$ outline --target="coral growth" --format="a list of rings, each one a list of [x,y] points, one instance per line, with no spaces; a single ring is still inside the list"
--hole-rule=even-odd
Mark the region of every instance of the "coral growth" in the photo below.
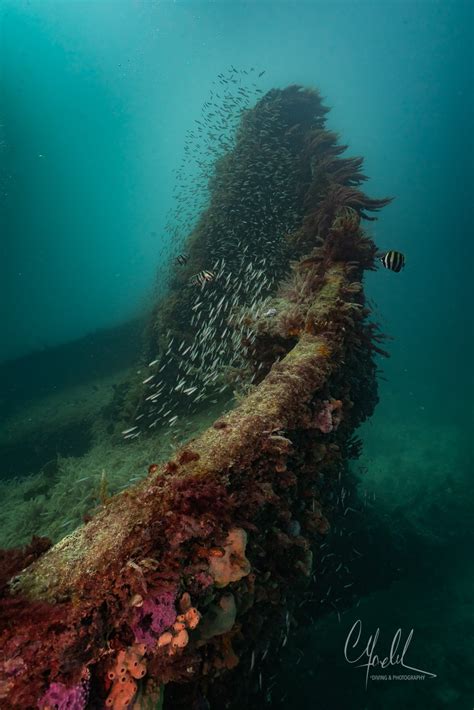
[[[199,629],[199,635],[202,640],[206,640],[225,633],[231,630],[235,623],[237,611],[234,594],[224,594],[217,603],[211,604],[205,616]]]
[[[277,321],[277,329],[279,334],[284,338],[293,338],[298,337],[304,328],[305,322],[305,313],[303,309],[295,305],[282,311],[279,315]],[[291,297],[291,287],[288,287],[288,296]]]
[[[86,706],[89,693],[89,684],[87,678],[74,687],[66,687],[63,683],[57,682],[51,683],[47,691],[39,701],[38,706],[41,710],[83,710]]]
[[[151,649],[155,646],[158,636],[173,624],[176,618],[177,614],[174,603],[177,594],[173,591],[161,591],[159,592],[150,592],[140,605],[135,603],[134,618],[131,623],[131,627],[134,633],[136,643],[145,645]]]
[[[182,613],[177,616],[175,621],[170,630],[160,635],[157,642],[158,648],[166,648],[168,655],[174,655],[180,649],[184,648],[189,643],[189,636],[188,631],[193,630],[198,626],[201,616],[199,612],[195,607],[191,606],[191,600],[189,595],[186,591],[180,599],[179,606]]]
[[[336,430],[338,427],[342,418],[342,401],[333,399],[329,400],[325,400],[322,404],[322,407],[315,418],[314,426],[322,432],[326,434]]]
[[[135,695],[138,687],[136,681],[144,677],[147,671],[146,662],[144,658],[146,648],[144,644],[135,644],[132,646],[119,651],[112,667],[109,671],[107,675],[109,682],[111,681],[111,688],[106,700],[105,706],[114,710],[127,710]]]
[[[239,658],[234,649],[232,643],[234,637],[240,630],[239,625],[235,625],[237,626],[232,630],[214,637],[212,643],[215,651],[214,666],[217,670],[222,669],[231,670],[239,664]]]
[[[247,534],[243,529],[235,528],[230,530],[224,544],[224,553],[218,556],[216,555],[210,557],[209,562],[210,572],[214,579],[216,587],[224,587],[231,583],[239,580],[250,573],[251,567],[250,563],[245,555],[247,540]]]

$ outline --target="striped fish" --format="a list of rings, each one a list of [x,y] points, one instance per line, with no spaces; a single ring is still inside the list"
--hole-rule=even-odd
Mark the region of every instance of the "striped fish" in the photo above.
[[[188,259],[188,258],[186,255],[180,254],[175,258],[175,264],[178,265],[183,266],[187,263]]]
[[[384,267],[395,272],[399,272],[405,265],[405,256],[401,252],[390,250],[380,257],[380,260]]]
[[[193,276],[191,280],[193,284],[202,286],[206,283],[211,282],[215,279],[215,272],[211,271],[204,270]]]

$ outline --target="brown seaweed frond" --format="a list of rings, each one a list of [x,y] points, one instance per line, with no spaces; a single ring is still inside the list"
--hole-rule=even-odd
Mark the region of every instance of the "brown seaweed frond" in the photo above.
[[[305,323],[306,310],[300,306],[295,305],[280,313],[277,322],[277,332],[284,338],[294,338],[299,336],[304,329]]]
[[[304,270],[301,265],[317,263],[324,260],[324,248],[314,249],[310,258],[295,265],[289,278],[284,281],[281,285],[278,292],[278,297],[295,304],[302,304],[315,294],[322,284],[322,276],[319,271],[313,270]]]
[[[367,216],[367,211],[374,211],[379,209],[390,202],[390,197],[382,200],[373,200],[369,198],[361,191],[352,186],[336,184],[331,184],[321,201],[317,205],[307,216],[301,229],[306,233],[310,233],[326,238],[332,227],[338,228],[341,223],[334,224],[336,218],[342,214],[342,221],[348,222],[348,215],[351,214],[352,218],[349,225],[349,231],[354,231],[353,225],[357,219],[354,213],[360,218],[373,219]]]
[[[336,215],[331,227],[331,232],[333,233],[337,232],[342,233],[346,232],[350,234],[357,232],[359,228],[361,219],[359,213],[352,207],[348,205],[344,205],[337,210]]]
[[[322,160],[323,156],[327,159],[327,155],[336,156],[342,153],[347,149],[347,145],[338,144],[338,134],[330,131],[318,129],[310,133],[306,141],[305,154],[314,160],[318,158]]]
[[[328,171],[333,181],[348,186],[353,186],[358,185],[368,179],[361,171],[361,169],[363,162],[363,158],[359,157],[355,157],[353,158],[346,158],[335,161],[328,167]]]

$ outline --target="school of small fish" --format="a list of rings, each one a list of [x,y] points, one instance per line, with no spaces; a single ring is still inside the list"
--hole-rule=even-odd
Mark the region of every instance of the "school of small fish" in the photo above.
[[[236,390],[245,391],[254,381],[264,363],[255,363],[250,373],[247,361],[256,337],[252,325],[257,319],[275,317],[276,309],[269,306],[279,283],[288,272],[291,255],[285,236],[293,231],[301,218],[297,192],[299,159],[292,154],[289,136],[294,127],[279,106],[280,96],[274,93],[269,100],[257,83],[264,73],[255,69],[239,70],[232,66],[218,75],[193,130],[186,134],[183,159],[175,175],[174,207],[165,228],[169,238],[164,239],[159,261],[166,265],[173,264],[175,271],[168,274],[171,279],[189,264],[186,241],[199,224],[199,239],[206,253],[212,253],[212,261],[182,285],[184,306],[175,327],[160,335],[161,351],[149,363],[143,381],[143,402],[133,424],[122,432],[124,439],[134,439],[150,429],[179,426],[180,417],[195,412],[206,400],[215,403]],[[391,251],[380,260],[386,268],[399,271],[404,263],[404,255]],[[257,107],[249,109],[258,98]],[[170,242],[174,253],[169,253]]]
[[[245,381],[245,357],[256,338],[248,318],[270,317],[277,311],[268,308],[270,298],[289,267],[289,253],[284,237],[296,226],[298,218],[294,188],[295,161],[278,129],[284,120],[276,109],[276,101],[259,103],[258,112],[249,110],[250,105],[264,92],[255,83],[265,72],[230,69],[218,75],[193,132],[186,136],[183,161],[176,174],[175,208],[169,217],[167,228],[175,253],[171,260],[175,270],[185,268],[189,258],[185,246],[186,239],[195,227],[202,211],[207,209],[209,227],[199,236],[211,245],[213,260],[182,287],[188,289],[186,312],[180,313],[179,327],[164,334],[165,349],[150,361],[143,382],[145,408],[141,408],[135,422],[121,433],[125,439],[135,439],[145,430],[176,426],[180,417],[195,411],[206,401],[216,402],[227,391],[230,395],[238,385],[247,386],[252,383],[252,377]],[[224,172],[214,172],[222,156],[231,157],[230,168]],[[170,263],[170,254],[162,252],[162,262]],[[185,334],[180,340],[176,335],[176,331]],[[247,131],[238,126],[242,119]]]

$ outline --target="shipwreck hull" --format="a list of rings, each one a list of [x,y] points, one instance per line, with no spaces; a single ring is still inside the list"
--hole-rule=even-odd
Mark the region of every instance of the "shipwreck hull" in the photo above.
[[[4,584],[0,607],[0,701],[12,708],[53,707],[55,698],[76,692],[78,707],[150,708],[163,707],[229,708],[267,701],[272,679],[261,668],[275,659],[295,624],[324,610],[326,590],[319,581],[326,574],[340,607],[351,603],[353,593],[324,560],[332,530],[344,528],[356,499],[355,484],[347,464],[361,449],[353,432],[372,412],[377,400],[375,357],[381,337],[371,321],[362,286],[364,270],[373,268],[377,248],[361,228],[361,219],[388,202],[369,199],[356,187],[363,179],[360,159],[341,159],[336,136],[324,130],[324,109],[316,92],[294,88],[271,92],[246,116],[234,152],[220,161],[212,188],[210,205],[189,239],[187,272],[175,275],[169,294],[156,308],[146,336],[145,355],[161,362],[175,336],[193,337],[188,321],[194,294],[182,287],[189,275],[208,265],[214,242],[220,249],[224,215],[235,200],[234,233],[241,218],[236,179],[245,179],[245,149],[254,150],[258,114],[277,106],[271,138],[283,145],[292,164],[292,194],[284,190],[284,210],[291,210],[292,224],[280,216],[281,238],[262,301],[269,316],[244,299],[225,314],[226,329],[238,323],[238,337],[245,341],[239,354],[238,403],[199,436],[182,444],[174,457],[153,471],[143,483],[105,501],[93,519],[50,549],[39,539],[23,553],[4,553]],[[120,411],[146,417],[146,396],[132,381]],[[236,258],[247,233],[252,259],[266,256],[254,234],[242,229],[234,257],[230,246],[225,269],[242,269]],[[170,392],[178,374],[172,363],[165,373]],[[217,283],[215,299],[222,297]]]

